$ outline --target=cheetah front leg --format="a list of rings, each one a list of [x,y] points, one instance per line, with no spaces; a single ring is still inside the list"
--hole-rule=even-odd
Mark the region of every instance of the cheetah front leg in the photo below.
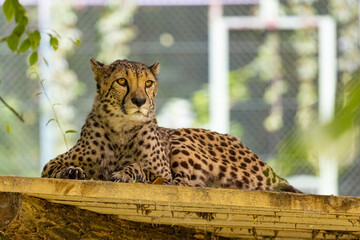
[[[123,168],[122,170],[112,173],[110,180],[116,182],[133,183],[134,181],[138,182],[147,183],[151,183],[157,178],[148,170],[143,168],[136,163],[133,163]]]
[[[61,164],[61,161],[55,161],[58,159],[55,159],[46,164],[42,172],[41,177],[54,178],[71,179],[75,179],[82,180],[87,179],[87,175],[84,170],[80,167],[72,166],[65,166]]]
[[[78,167],[70,166],[58,172],[58,178],[67,179],[73,179],[84,180],[87,178],[86,174],[82,168]]]

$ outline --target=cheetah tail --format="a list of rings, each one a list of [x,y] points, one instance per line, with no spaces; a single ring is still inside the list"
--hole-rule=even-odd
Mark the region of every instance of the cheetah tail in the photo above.
[[[283,192],[301,193],[304,193],[299,190],[295,188],[291,185],[285,180],[286,181],[281,181],[276,187],[277,190]]]

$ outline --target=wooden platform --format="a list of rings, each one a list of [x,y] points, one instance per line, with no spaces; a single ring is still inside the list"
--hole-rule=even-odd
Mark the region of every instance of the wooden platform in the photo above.
[[[0,176],[0,192],[19,193],[44,199],[52,202],[76,206],[80,208],[103,214],[110,214],[117,215],[122,219],[134,221],[158,224],[186,226],[205,230],[214,233],[219,236],[246,239],[360,239],[360,198],[281,193],[219,189],[200,188],[139,184],[130,184],[94,181],[84,181]]]

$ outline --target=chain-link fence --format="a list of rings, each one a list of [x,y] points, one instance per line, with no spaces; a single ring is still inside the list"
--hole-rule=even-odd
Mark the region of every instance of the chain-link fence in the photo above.
[[[318,171],[314,156],[298,157],[296,146],[290,155],[285,150],[290,147],[287,142],[292,141],[295,146],[297,133],[306,127],[306,121],[311,122],[317,120],[317,60],[318,54],[316,29],[278,31],[246,30],[229,32],[230,47],[229,51],[230,73],[231,127],[230,132],[238,137],[263,159],[273,165],[278,173],[285,176],[303,174],[316,175]],[[156,61],[160,61],[161,67],[157,107],[160,123],[167,123],[166,118],[180,111],[177,107],[188,108],[184,117],[178,115],[176,119],[183,119],[184,126],[208,127],[208,64],[208,5],[170,5],[174,1],[169,1],[167,6],[152,6],[149,0],[147,5],[139,5],[129,24],[136,36],[128,45],[130,50],[127,58],[150,65]],[[20,123],[4,106],[0,105],[0,174],[8,174],[30,176],[40,176],[40,162],[39,129],[46,126],[39,126],[38,89],[37,82],[26,77],[26,61],[23,57],[14,55],[2,44],[0,48],[1,63],[0,68],[0,95],[6,99],[20,112],[24,113],[26,124]],[[79,131],[92,105],[95,92],[95,84],[89,64],[89,59],[98,55],[100,35],[95,26],[105,10],[103,6],[89,6],[83,5],[74,7],[77,18],[76,28],[81,32],[82,46],[75,49],[73,53],[67,56],[69,66],[76,74],[79,80],[77,97],[69,103],[74,107],[76,113],[74,118],[75,128]],[[352,73],[346,66],[351,61],[346,44],[354,40],[357,45],[359,40],[358,1],[347,1],[345,5],[353,11],[346,14],[343,6],[336,1],[315,0],[296,4],[285,0],[280,2],[281,14],[332,15],[338,21],[338,32],[339,92],[342,87],[342,75]],[[349,163],[341,165],[339,187],[340,195],[360,195],[360,189],[357,185],[360,160],[357,154]],[[251,16],[258,13],[258,4],[254,1],[248,1],[254,4],[224,5],[224,16]],[[4,16],[0,14],[0,31],[5,32],[6,22]],[[282,152],[286,152],[285,157],[290,159],[280,164],[276,161]],[[359,58],[359,44],[353,52]],[[350,34],[339,29],[349,29]],[[182,101],[188,104],[178,104]]]

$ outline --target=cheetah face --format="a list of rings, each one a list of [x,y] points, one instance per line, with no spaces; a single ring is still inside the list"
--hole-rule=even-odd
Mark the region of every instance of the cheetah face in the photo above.
[[[155,99],[157,92],[157,80],[156,76],[159,72],[160,66],[158,62],[149,67],[137,62],[133,62],[125,60],[117,60],[108,65],[101,63],[92,58],[90,61],[91,65],[97,85],[97,97],[102,106],[100,106],[104,113],[115,117],[125,118],[132,121],[146,121],[150,118],[154,117],[155,111]]]

